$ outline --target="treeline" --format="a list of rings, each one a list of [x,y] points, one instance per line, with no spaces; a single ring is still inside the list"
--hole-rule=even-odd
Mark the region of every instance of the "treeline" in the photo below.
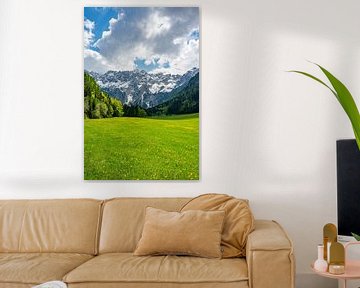
[[[144,109],[139,106],[130,106],[125,104],[123,107],[124,115],[122,116],[129,117],[146,117],[148,115]]]
[[[89,74],[85,72],[84,75],[84,118],[96,119],[105,118],[119,117],[123,116],[124,112],[122,103],[118,99],[111,97],[106,93],[102,91],[99,86],[96,82]]]
[[[172,99],[155,107],[147,109],[146,112],[149,116],[172,115],[173,114],[182,114],[199,113],[199,73],[197,73],[189,82],[187,86],[179,91],[176,91]]]

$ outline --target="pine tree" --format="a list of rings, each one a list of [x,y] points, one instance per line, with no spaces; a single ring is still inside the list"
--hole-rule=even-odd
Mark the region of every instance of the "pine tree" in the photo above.
[[[88,73],[84,72],[84,118],[96,119],[103,118],[120,117],[124,114],[123,110],[123,106],[120,100],[109,96],[108,94],[102,91],[99,86],[96,82]]]

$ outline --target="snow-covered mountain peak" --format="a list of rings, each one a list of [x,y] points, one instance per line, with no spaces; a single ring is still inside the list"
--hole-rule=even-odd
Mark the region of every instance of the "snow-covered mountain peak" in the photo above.
[[[143,70],[123,71],[109,71],[103,74],[101,74],[94,72],[88,72],[96,81],[100,87],[110,95],[119,99],[124,103],[130,105],[139,105],[145,108],[154,106],[162,102],[171,96],[171,91],[187,84],[191,78],[195,76],[199,72],[199,68],[193,68],[182,75],[176,75],[160,73],[152,74]]]

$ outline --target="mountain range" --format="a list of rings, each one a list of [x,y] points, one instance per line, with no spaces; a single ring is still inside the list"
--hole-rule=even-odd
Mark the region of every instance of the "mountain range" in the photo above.
[[[124,104],[132,106],[138,106],[147,109],[157,106],[179,96],[183,90],[188,89],[189,83],[192,85],[190,86],[199,85],[199,68],[193,68],[182,75],[176,75],[160,73],[148,73],[144,70],[122,71],[109,71],[103,74],[92,72],[88,72],[95,80],[102,90],[109,94],[109,95],[118,99]]]
[[[172,93],[172,98],[163,103],[151,108],[145,109],[148,116],[183,114],[199,113],[199,72],[196,75],[192,77],[184,87],[180,89],[175,89]]]

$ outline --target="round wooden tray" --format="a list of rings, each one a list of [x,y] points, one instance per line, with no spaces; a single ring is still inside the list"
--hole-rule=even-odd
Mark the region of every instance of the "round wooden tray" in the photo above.
[[[350,280],[351,279],[360,279],[360,261],[352,261],[350,260],[346,262],[345,269],[345,273],[343,274],[332,274],[328,272],[321,272],[314,269],[314,264],[311,265],[312,270],[317,274],[326,277],[336,279]]]

